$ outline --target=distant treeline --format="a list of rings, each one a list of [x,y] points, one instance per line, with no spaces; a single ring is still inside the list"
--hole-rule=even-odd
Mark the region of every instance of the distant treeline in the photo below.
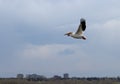
[[[73,77],[75,78],[67,78],[69,79],[62,78],[60,79],[48,78],[44,80],[29,80],[25,78],[21,79],[15,78],[0,78],[0,84],[120,84],[120,78],[119,77],[115,78],[114,77],[112,78],[105,77],[101,78],[95,77],[83,78],[79,78]]]
[[[34,78],[30,77],[32,78],[0,78],[0,82],[2,80],[21,80],[34,81],[43,81],[56,80],[84,80],[82,81],[87,80],[87,81],[100,80],[109,80],[116,81],[120,81],[120,77],[100,77],[102,78],[98,77],[80,77],[82,78],[78,77],[66,78],[57,77],[47,78],[46,77]]]

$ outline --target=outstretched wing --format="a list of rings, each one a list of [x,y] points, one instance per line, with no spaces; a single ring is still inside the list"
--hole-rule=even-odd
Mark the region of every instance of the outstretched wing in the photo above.
[[[80,20],[80,24],[76,33],[77,34],[82,34],[83,30],[84,32],[86,28],[86,23],[85,19],[81,18]]]

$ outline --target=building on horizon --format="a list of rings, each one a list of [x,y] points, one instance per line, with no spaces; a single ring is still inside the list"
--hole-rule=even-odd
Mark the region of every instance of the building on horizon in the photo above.
[[[42,75],[32,74],[27,74],[26,77],[27,80],[38,81],[39,80],[40,81],[48,79],[46,77]]]
[[[24,75],[22,74],[17,74],[17,78],[19,79],[23,79],[24,77]]]
[[[57,75],[54,75],[52,79],[62,79],[62,77]]]
[[[64,73],[66,74],[63,74],[63,78],[68,79],[69,78],[69,74],[68,73]]]

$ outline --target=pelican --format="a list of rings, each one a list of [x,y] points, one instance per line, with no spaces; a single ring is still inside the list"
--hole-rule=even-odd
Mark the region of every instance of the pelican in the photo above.
[[[81,39],[86,40],[86,38],[83,34],[84,30],[85,32],[86,26],[86,22],[84,18],[81,18],[80,20],[80,24],[77,31],[75,33],[71,32],[66,33],[65,35],[78,39]]]

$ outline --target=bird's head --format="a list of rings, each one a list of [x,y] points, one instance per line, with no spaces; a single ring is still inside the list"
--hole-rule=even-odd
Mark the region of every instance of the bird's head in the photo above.
[[[73,32],[69,32],[63,35],[71,36],[69,35],[73,34]]]

